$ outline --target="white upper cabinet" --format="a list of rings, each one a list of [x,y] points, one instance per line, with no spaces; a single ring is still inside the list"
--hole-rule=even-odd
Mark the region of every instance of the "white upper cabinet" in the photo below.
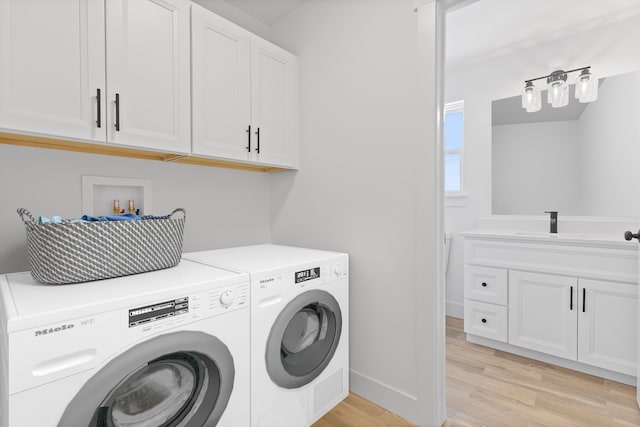
[[[0,0],[0,131],[30,134],[53,138],[95,142],[167,153],[191,154],[259,166],[297,168],[297,61],[295,56],[188,0]]]
[[[107,45],[107,92],[109,124],[108,128],[108,142],[165,151],[189,152],[190,148],[190,2],[186,0],[107,0],[106,5]]]
[[[192,67],[193,89],[193,150],[195,154],[247,161],[251,160],[250,143],[251,106],[250,91],[250,56],[251,36],[249,32],[195,4],[192,7]]]
[[[297,110],[296,103],[297,71],[297,61],[295,56],[266,41],[254,37],[252,41],[251,58],[251,85],[252,101],[251,116],[255,141],[252,149],[258,161],[264,163],[295,167],[297,155],[296,136]]]
[[[0,0],[0,127],[6,130],[40,134],[46,136],[106,142],[163,151],[186,153],[190,151],[190,2],[186,0],[62,0],[51,1],[31,0]]]
[[[193,137],[193,154],[292,168],[297,167],[297,62],[295,56],[203,8],[193,4],[192,12]]]
[[[104,142],[106,125],[104,121],[105,97],[105,37],[103,0],[60,0],[52,1],[30,0],[0,0],[0,128],[6,130]],[[97,119],[99,110],[102,115],[102,120]]]

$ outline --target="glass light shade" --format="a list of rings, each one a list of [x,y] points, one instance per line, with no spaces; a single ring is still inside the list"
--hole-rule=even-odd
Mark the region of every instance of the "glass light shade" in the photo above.
[[[579,100],[579,102],[583,103],[592,102],[597,100],[598,94],[598,79],[591,74],[589,69],[584,69],[580,75],[577,79],[575,87],[575,98]]]
[[[542,106],[541,103],[541,94],[538,88],[534,86],[532,82],[527,82],[523,91],[522,96],[522,107],[528,112],[535,112],[540,110]]]
[[[550,83],[548,89],[548,93],[547,102],[554,108],[559,108],[568,105],[568,86],[565,81],[557,80]]]

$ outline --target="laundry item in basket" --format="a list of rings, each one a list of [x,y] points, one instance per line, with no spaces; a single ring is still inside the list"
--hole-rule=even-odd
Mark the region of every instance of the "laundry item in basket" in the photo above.
[[[126,213],[124,214],[107,215],[98,217],[89,215],[83,215],[80,219],[68,220],[64,220],[59,216],[54,216],[50,218],[39,216],[37,222],[41,224],[48,223],[66,223],[64,222],[75,223],[100,222],[113,221],[147,220],[161,220],[170,219],[169,215],[156,216],[154,215],[147,215],[141,216],[131,213]]]
[[[118,221],[141,220],[142,218],[136,214],[128,213],[124,213],[126,214],[108,215],[97,217],[89,215],[83,215],[81,218],[82,221],[89,222]]]
[[[38,223],[62,223],[63,221],[61,217],[59,216],[54,216],[50,218],[49,218],[41,216],[37,219]]]
[[[83,222],[87,222],[87,221],[79,219],[68,221],[63,220],[60,216],[54,216],[50,218],[39,216],[37,222],[41,224],[48,223],[58,223],[69,222],[74,223]]]

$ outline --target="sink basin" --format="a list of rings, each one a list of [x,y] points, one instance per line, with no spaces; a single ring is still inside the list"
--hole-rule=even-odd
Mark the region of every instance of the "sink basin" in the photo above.
[[[514,234],[519,236],[538,237],[549,237],[553,234],[552,233],[538,232],[515,232]]]
[[[542,232],[529,231],[525,232],[515,232],[514,235],[526,237],[548,238],[583,239],[593,239],[594,237],[593,235],[580,233],[556,233]]]
[[[536,241],[541,242],[545,241],[552,242],[565,243],[571,245],[615,244],[623,247],[628,246],[630,242],[625,241],[621,234],[616,234],[568,232],[552,233],[540,231],[491,230],[475,230],[461,233],[464,237],[475,238],[480,238],[484,237],[500,239],[519,240],[524,244],[528,240],[533,243]]]

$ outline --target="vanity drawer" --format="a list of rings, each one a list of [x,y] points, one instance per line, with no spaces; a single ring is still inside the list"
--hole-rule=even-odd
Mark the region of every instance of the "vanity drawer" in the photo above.
[[[465,333],[483,337],[507,343],[508,334],[507,325],[507,307],[484,303],[475,301],[465,300],[464,305],[464,329]]]
[[[508,274],[506,269],[493,268],[467,265],[465,268],[465,277],[464,281],[465,291],[465,299],[468,299],[496,304],[506,305],[508,300],[507,295],[508,286],[507,281]]]

